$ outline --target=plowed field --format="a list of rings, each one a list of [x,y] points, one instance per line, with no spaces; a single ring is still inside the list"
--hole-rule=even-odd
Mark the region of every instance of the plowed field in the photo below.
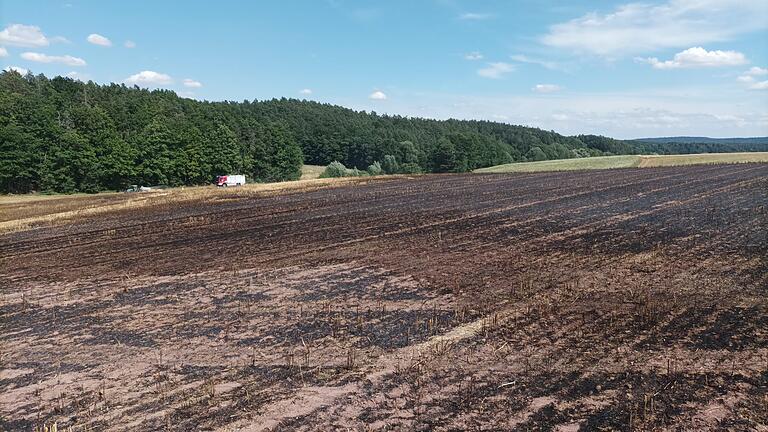
[[[59,430],[318,430],[759,430],[768,426],[768,163],[538,174],[441,175],[389,179],[266,196],[231,192],[138,207],[116,206],[107,211],[28,226],[0,235],[0,430],[32,430],[56,422]],[[102,198],[107,204],[123,199],[120,194]],[[13,214],[29,218],[17,204]]]

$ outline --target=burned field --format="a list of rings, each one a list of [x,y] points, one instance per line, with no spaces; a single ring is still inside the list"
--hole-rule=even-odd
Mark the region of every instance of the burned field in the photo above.
[[[261,197],[213,194],[197,201],[119,209],[61,224],[31,228],[1,235],[0,430],[30,430],[53,422],[77,430],[370,430],[756,430],[768,425],[768,164],[732,165],[513,175],[454,175],[378,180],[354,185]]]

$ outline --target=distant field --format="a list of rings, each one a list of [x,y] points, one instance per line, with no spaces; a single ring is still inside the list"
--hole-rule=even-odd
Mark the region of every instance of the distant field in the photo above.
[[[313,179],[317,179],[321,175],[325,168],[325,166],[309,165],[302,165],[301,172],[301,180]]]
[[[644,167],[675,166],[703,164],[728,163],[763,162],[768,162],[768,152],[753,152],[749,153],[723,153],[661,156],[641,156],[639,166]]]
[[[753,152],[751,153],[726,153],[658,156],[654,155],[635,155],[613,156],[557,160],[534,162],[514,163],[479,169],[474,171],[478,173],[534,172],[585,170],[600,169],[644,167],[680,166],[687,165],[757,162],[768,162],[768,152]]]
[[[479,173],[531,172],[552,171],[586,170],[593,169],[623,168],[639,166],[639,156],[609,156],[605,157],[598,157],[574,159],[552,160],[548,161],[534,162],[512,163],[474,170]]]

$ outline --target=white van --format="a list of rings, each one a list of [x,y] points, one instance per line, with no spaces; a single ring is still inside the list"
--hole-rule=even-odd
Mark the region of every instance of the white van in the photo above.
[[[238,186],[246,184],[245,175],[223,175],[217,177],[217,186],[221,187],[234,186]]]

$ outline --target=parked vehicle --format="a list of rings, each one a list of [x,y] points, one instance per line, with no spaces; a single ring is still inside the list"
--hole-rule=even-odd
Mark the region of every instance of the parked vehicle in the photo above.
[[[217,177],[217,186],[221,187],[234,186],[240,186],[246,184],[246,180],[244,175],[223,175]]]
[[[124,191],[128,193],[143,192],[147,192],[153,190],[149,187],[136,185],[131,185]]]
[[[157,191],[158,190],[169,189],[169,186],[165,185],[143,186],[135,185],[131,185],[124,191],[128,193],[141,192]]]

